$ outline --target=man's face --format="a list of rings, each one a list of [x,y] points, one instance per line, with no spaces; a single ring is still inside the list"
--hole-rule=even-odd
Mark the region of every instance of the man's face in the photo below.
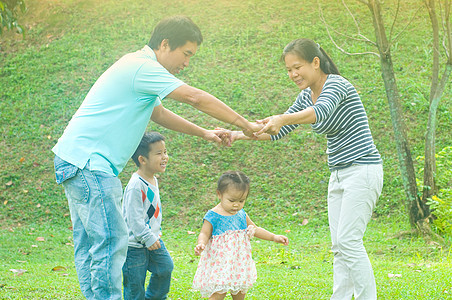
[[[172,75],[178,74],[182,70],[189,65],[189,61],[192,56],[196,53],[198,46],[196,42],[187,41],[185,45],[179,47],[171,50],[167,42],[163,41],[161,47],[157,51],[157,58],[160,64],[168,70]]]

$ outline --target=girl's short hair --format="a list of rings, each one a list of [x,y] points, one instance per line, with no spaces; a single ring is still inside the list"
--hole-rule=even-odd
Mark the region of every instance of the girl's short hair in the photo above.
[[[217,183],[217,190],[219,193],[223,193],[231,186],[238,190],[240,190],[244,192],[248,192],[250,187],[250,181],[249,177],[244,174],[243,172],[239,171],[227,171],[222,174],[219,179]]]
[[[150,150],[150,146],[155,143],[160,141],[164,141],[165,137],[159,133],[154,131],[152,132],[146,132],[143,136],[135,152],[132,156],[133,161],[134,161],[138,168],[139,166],[140,168],[139,158],[138,160],[139,156],[143,156],[147,158]]]

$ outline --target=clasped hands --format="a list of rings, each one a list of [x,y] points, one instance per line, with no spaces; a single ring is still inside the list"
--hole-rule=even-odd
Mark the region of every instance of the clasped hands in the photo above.
[[[275,135],[279,133],[280,129],[283,125],[280,115],[274,115],[261,120],[256,120],[256,122],[249,122],[249,128],[242,129],[242,132],[238,131],[233,131],[222,128],[217,128],[213,131],[215,135],[219,137],[222,145],[230,147],[235,140],[239,139],[240,133],[241,133],[250,139],[258,140],[258,136],[264,134],[268,134]]]

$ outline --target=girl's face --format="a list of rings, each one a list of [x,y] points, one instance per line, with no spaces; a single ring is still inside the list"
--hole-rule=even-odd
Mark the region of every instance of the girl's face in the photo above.
[[[248,191],[244,191],[231,186],[226,189],[222,194],[217,190],[217,194],[220,200],[220,206],[224,211],[226,213],[230,215],[234,215],[243,208],[245,202],[248,195]]]
[[[306,89],[315,83],[318,79],[320,75],[320,67],[319,60],[316,56],[313,61],[310,63],[301,58],[295,54],[291,53],[287,53],[284,59],[289,78],[302,90]]]

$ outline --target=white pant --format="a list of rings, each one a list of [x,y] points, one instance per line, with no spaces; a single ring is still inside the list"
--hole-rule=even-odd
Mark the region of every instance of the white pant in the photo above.
[[[332,251],[334,255],[333,273],[334,279],[332,300],[350,300],[354,294],[355,300],[368,300],[377,299],[375,279],[370,261],[363,243],[363,236],[382,188],[383,182],[383,170],[381,164],[371,164],[367,165],[353,165],[344,169],[336,170],[331,173],[328,190],[328,213],[332,244]]]

